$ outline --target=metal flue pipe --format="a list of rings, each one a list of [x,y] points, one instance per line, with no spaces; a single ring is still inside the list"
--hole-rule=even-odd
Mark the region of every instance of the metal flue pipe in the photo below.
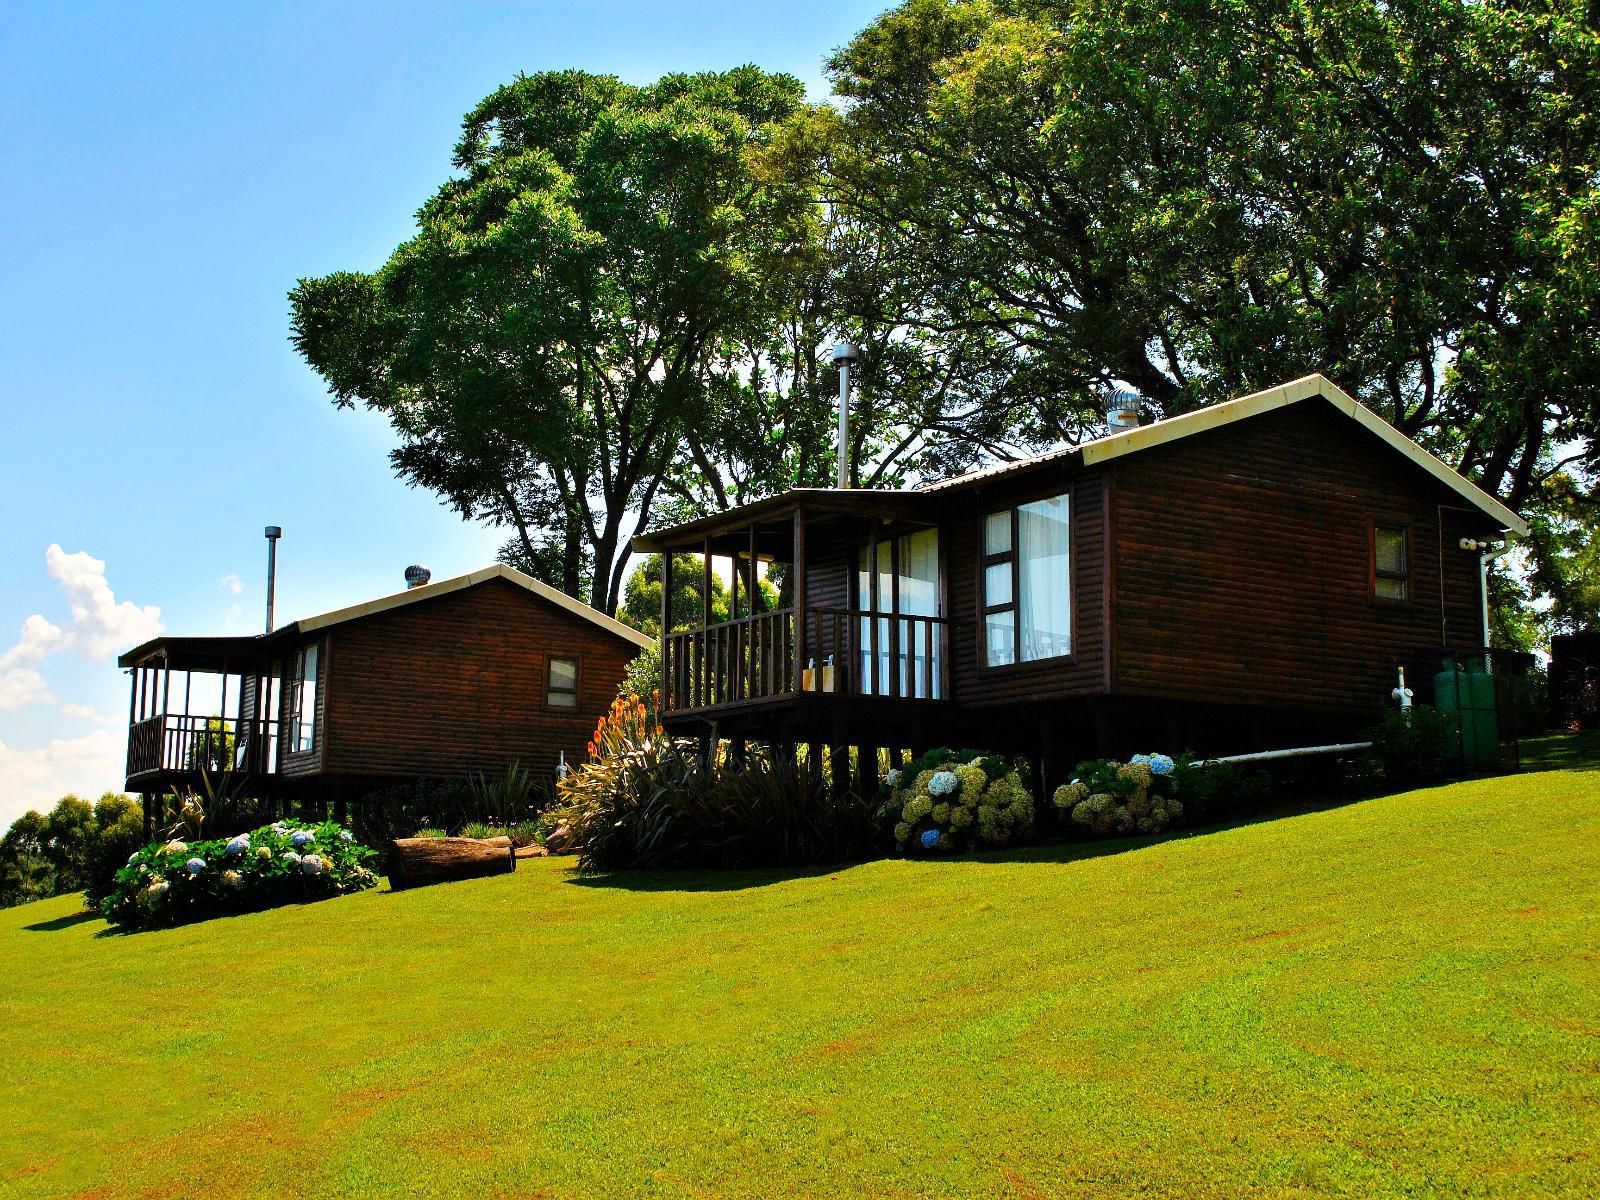
[[[268,559],[266,593],[265,633],[272,634],[274,627],[275,571],[276,544],[282,533],[281,528],[276,526],[266,526],[265,535],[268,542]]]
[[[840,341],[835,345],[833,357],[839,372],[837,487],[843,489],[850,487],[850,457],[849,434],[850,402],[850,375],[851,363],[858,360],[859,353],[856,347],[848,341]]]

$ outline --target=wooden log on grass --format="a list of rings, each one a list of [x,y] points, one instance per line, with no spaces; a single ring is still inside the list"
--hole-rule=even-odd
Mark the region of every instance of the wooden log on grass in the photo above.
[[[508,873],[515,869],[515,859],[510,838],[502,836],[483,840],[457,837],[396,839],[389,844],[387,868],[391,889],[396,891],[431,884]]]

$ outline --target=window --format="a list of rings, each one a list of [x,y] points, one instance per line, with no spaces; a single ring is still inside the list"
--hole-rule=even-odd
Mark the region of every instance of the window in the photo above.
[[[296,655],[290,696],[289,751],[295,753],[309,752],[315,749],[315,733],[317,698],[319,646],[313,645],[302,648]]]
[[[1373,576],[1375,597],[1381,600],[1403,602],[1409,600],[1409,563],[1407,531],[1403,527],[1376,525],[1373,534]]]
[[[986,516],[984,527],[983,589],[983,621],[986,665],[993,667],[1066,656],[1071,654],[1070,506],[1064,494]]]
[[[548,660],[547,707],[575,709],[578,704],[578,663],[577,659],[552,657]]]

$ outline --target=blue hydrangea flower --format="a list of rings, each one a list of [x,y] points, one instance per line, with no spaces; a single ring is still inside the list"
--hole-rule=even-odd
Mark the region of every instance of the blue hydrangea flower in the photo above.
[[[314,876],[322,872],[325,864],[319,856],[314,854],[310,854],[303,857],[300,861],[300,867],[303,873]]]
[[[298,830],[293,833],[291,837],[292,844],[297,848],[303,847],[314,841],[314,835],[311,831],[303,830]]]
[[[250,846],[248,835],[242,834],[230,840],[227,845],[226,852],[229,856],[237,856],[243,854]]]
[[[941,770],[930,779],[928,785],[928,793],[933,796],[942,796],[951,794],[959,790],[960,782],[958,777],[953,771]]]
[[[901,772],[897,769],[892,769],[887,773],[886,780],[887,785],[892,789],[898,788],[901,778]]]
[[[1175,771],[1175,762],[1170,756],[1163,754],[1151,755],[1148,760],[1152,773],[1159,776],[1169,776]]]
[[[1130,764],[1135,765],[1141,764],[1148,765],[1152,763],[1152,756],[1144,754],[1135,754],[1129,759]]]
[[[938,831],[934,829],[930,829],[923,832],[920,837],[920,842],[924,849],[932,850],[938,847],[940,840],[940,835]]]
[[[186,864],[186,868],[191,875],[197,875],[205,869],[207,863],[201,858],[195,857],[189,859]]]

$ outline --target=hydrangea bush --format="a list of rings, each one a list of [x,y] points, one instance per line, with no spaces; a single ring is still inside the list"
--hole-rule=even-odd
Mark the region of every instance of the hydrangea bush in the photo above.
[[[891,771],[886,782],[885,814],[895,819],[894,834],[898,848],[913,853],[941,853],[981,847],[1000,847],[1026,839],[1032,833],[1035,815],[1033,797],[1027,784],[1006,759],[979,751],[938,749],[923,756],[901,771]]]
[[[1162,832],[1182,816],[1183,808],[1179,800],[1179,763],[1165,754],[1136,754],[1126,763],[1108,759],[1079,763],[1073,781],[1056,789],[1052,798],[1053,805],[1071,820],[1074,825],[1098,835]]]
[[[351,893],[375,886],[379,878],[371,867],[377,852],[355,841],[353,835],[334,821],[317,824],[282,821],[230,839],[187,843],[181,840],[153,843],[135,852],[117,873],[113,889],[100,904],[101,913],[111,923],[130,928],[152,928],[221,913],[254,910]]]

